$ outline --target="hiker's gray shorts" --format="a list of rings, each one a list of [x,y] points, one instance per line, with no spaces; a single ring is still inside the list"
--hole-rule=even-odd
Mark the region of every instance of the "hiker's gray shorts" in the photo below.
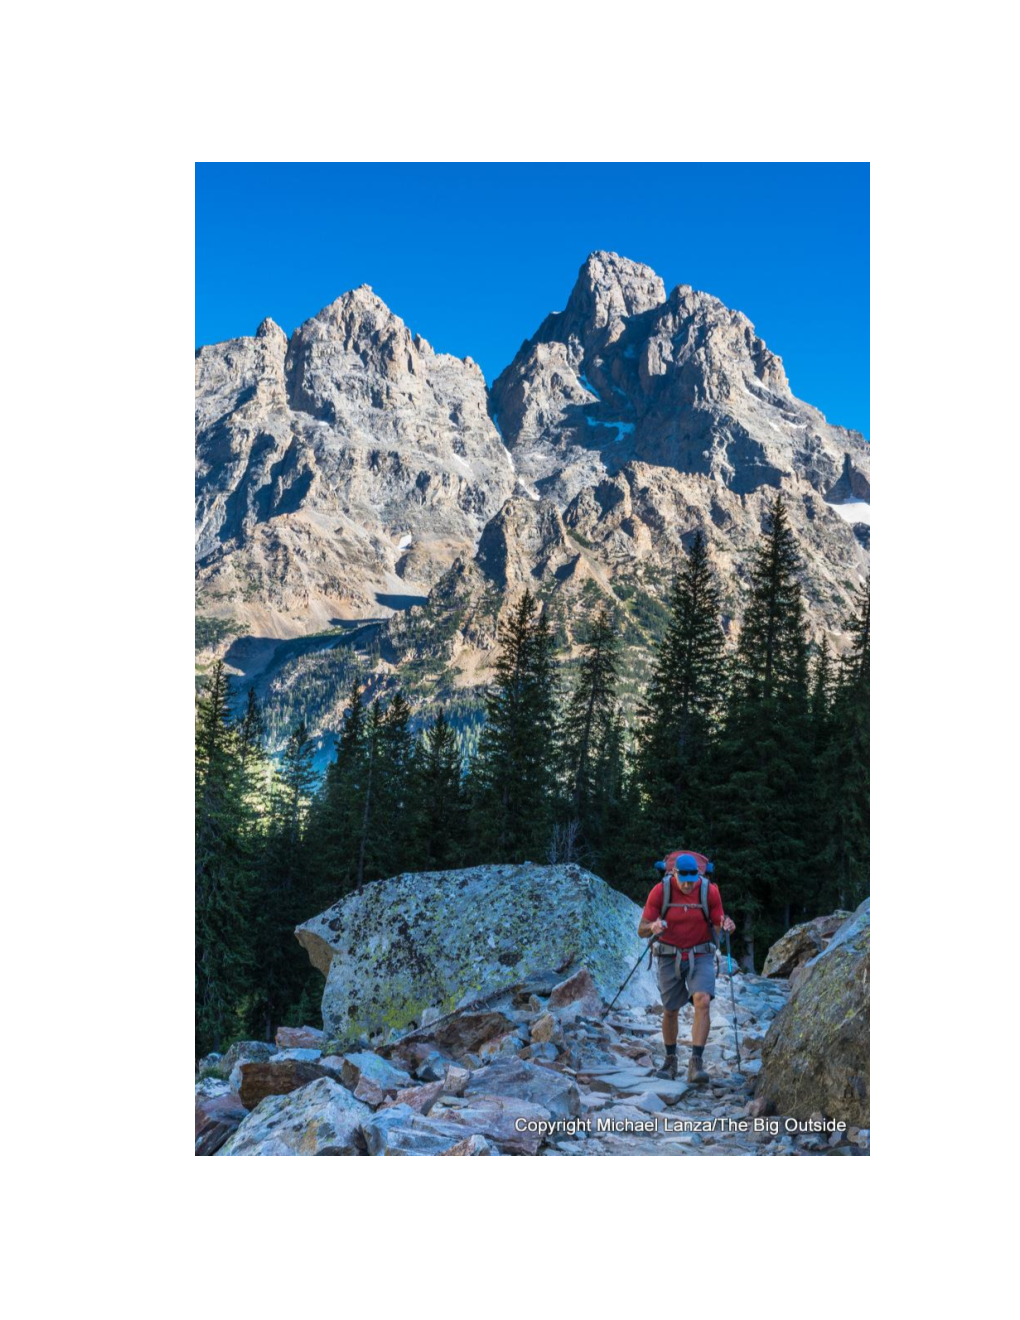
[[[676,969],[676,958],[656,956],[658,985],[663,1006],[666,1011],[674,1011],[683,1007],[696,992],[705,992],[714,998],[715,990],[715,958],[713,954],[694,955],[694,971],[686,976],[678,977]],[[686,974],[688,965],[685,961],[680,967]]]

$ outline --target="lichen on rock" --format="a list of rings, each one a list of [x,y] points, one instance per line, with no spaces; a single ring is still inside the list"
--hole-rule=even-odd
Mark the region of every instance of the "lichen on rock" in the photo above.
[[[429,1008],[445,1015],[464,1003],[521,982],[533,973],[554,971],[565,976],[586,965],[601,997],[610,1000],[646,946],[636,933],[641,909],[598,877],[577,865],[538,865],[528,862],[518,865],[491,865],[444,872],[408,873],[368,884],[297,928],[296,935],[314,965],[326,976],[322,1015],[328,1037],[341,1043],[387,1031],[400,1031],[418,1023]],[[642,967],[621,996],[620,1005],[655,1003],[658,997],[653,977]]]

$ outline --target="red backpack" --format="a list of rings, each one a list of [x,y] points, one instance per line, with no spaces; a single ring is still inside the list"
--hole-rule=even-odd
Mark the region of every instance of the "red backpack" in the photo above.
[[[692,850],[680,848],[670,853],[664,861],[656,864],[657,868],[663,870],[661,919],[665,922],[667,910],[674,908],[686,909],[700,907],[709,931],[709,943],[715,945],[715,933],[710,917],[708,900],[710,881],[709,876],[714,868],[711,862],[703,855]],[[687,901],[672,901],[672,880],[668,873],[675,867],[677,858],[685,854],[694,857],[697,863],[700,877],[700,901],[696,903]]]

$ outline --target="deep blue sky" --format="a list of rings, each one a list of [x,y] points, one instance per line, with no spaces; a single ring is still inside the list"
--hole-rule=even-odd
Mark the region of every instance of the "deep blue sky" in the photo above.
[[[196,167],[196,345],[253,333],[263,316],[271,315],[288,333],[344,291],[365,283],[437,350],[475,358],[490,383],[549,311],[563,308],[580,265],[591,250],[608,249],[653,266],[669,290],[679,283],[693,284],[747,314],[771,349],[782,356],[794,392],[836,423],[869,433],[869,167],[865,164],[765,164],[375,165],[209,164]]]

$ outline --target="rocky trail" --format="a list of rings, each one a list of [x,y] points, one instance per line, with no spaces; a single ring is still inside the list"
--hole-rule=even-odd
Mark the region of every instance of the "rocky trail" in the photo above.
[[[338,1041],[311,1027],[279,1029],[275,1043],[241,1042],[200,1062],[196,1087],[196,1155],[258,1155],[805,1156],[868,1154],[871,1139],[866,1120],[867,1052],[848,1055],[843,1023],[867,1018],[866,1002],[848,1012],[846,994],[860,995],[869,919],[866,902],[856,914],[841,913],[794,928],[770,953],[771,962],[793,976],[765,976],[719,967],[705,1062],[710,1082],[690,1085],[683,1078],[689,1052],[690,1006],[681,1012],[680,1077],[674,1082],[653,1075],[662,1058],[659,1003],[631,1003],[606,1012],[607,998],[585,964],[570,972],[533,969],[479,1006],[477,998],[449,1014],[425,1011],[421,1025]],[[827,1015],[838,1023],[835,1032],[806,1045],[800,1017],[824,1034]],[[601,901],[630,903],[593,876]],[[793,1097],[787,1113],[769,1095]],[[842,1116],[847,1104],[860,1110],[856,1123]],[[783,1040],[797,1037],[797,1050],[783,1054]],[[740,1042],[739,1070],[734,1036],[733,1003]],[[812,1105],[825,1096],[827,1112]]]

